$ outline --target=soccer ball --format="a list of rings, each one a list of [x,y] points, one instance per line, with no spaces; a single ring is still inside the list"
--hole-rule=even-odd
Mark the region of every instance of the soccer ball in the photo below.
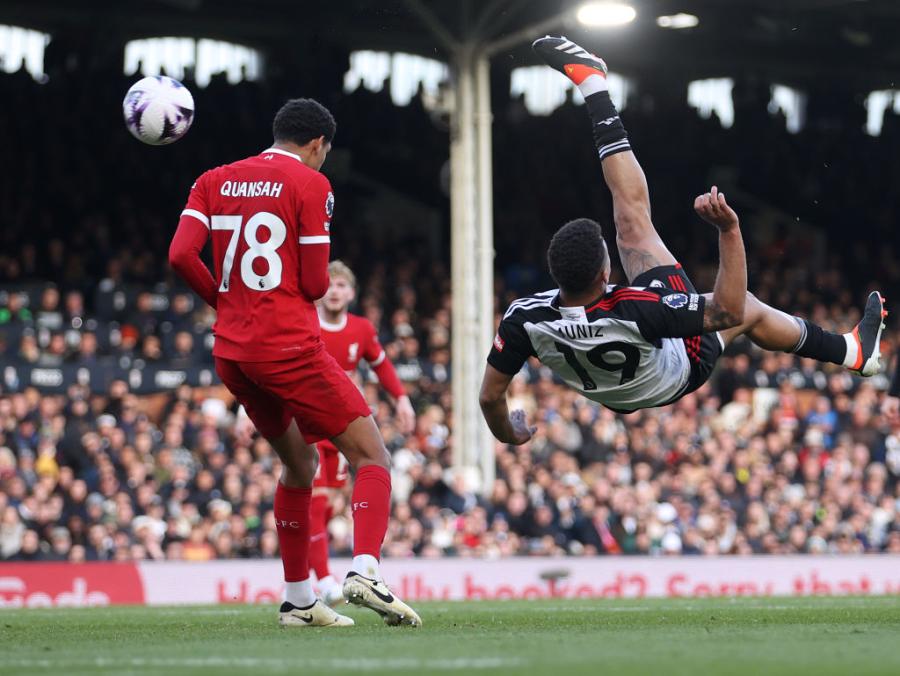
[[[130,87],[123,102],[123,112],[126,125],[132,135],[144,143],[152,145],[167,145],[183,137],[191,126],[194,114],[194,102],[190,91],[180,82],[172,78],[160,75],[143,78]]]

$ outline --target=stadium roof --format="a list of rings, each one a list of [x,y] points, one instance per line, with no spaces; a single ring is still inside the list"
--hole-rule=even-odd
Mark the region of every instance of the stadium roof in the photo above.
[[[900,65],[900,44],[895,40],[900,26],[900,3],[893,0],[627,0],[638,12],[637,20],[624,28],[587,30],[573,21],[560,28],[569,36],[595,45],[605,43],[616,53],[616,70],[631,74],[670,68],[682,79],[721,76],[751,71],[776,77],[789,84],[810,82],[826,71],[831,76],[853,77],[860,89],[888,87]],[[511,33],[581,4],[578,0],[377,0],[134,0],[111,3],[106,0],[3,0],[0,4],[0,22],[35,28],[54,34],[68,32],[101,36],[106,45],[138,37],[184,35],[220,38],[273,50],[297,49],[298,43],[330,44],[350,50],[371,49],[409,52],[446,59],[445,47],[423,23],[414,6],[427,7],[454,37],[478,27],[485,41]],[[656,17],[681,12],[694,14],[701,19],[698,27],[685,30],[667,30],[656,26]],[[524,43],[502,53],[514,66],[533,61]]]

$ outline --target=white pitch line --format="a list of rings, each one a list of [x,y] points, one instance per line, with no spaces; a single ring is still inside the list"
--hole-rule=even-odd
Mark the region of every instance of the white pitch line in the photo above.
[[[296,659],[276,658],[207,657],[203,658],[97,658],[90,660],[67,659],[63,660],[37,659],[3,659],[3,665],[24,668],[58,668],[67,669],[91,667],[100,668],[184,668],[197,667],[244,668],[248,669],[259,668],[286,670],[295,670],[298,664]],[[451,671],[482,669],[494,669],[524,665],[524,660],[504,657],[479,657],[473,658],[303,658],[303,668],[336,669],[370,671],[387,669],[408,671],[425,669]]]

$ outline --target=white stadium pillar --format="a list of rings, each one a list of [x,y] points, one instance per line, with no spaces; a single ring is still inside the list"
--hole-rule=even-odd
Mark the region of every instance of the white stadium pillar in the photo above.
[[[489,65],[486,58],[478,55],[472,45],[462,45],[454,54],[455,103],[451,118],[451,181],[452,319],[453,466],[456,470],[466,472],[476,469],[481,491],[489,491],[493,482],[494,470],[493,439],[480,413],[478,395],[486,356],[493,334],[493,221]]]
[[[451,193],[452,359],[453,433],[452,454],[454,470],[476,474],[482,494],[488,495],[492,489],[495,473],[494,440],[481,415],[478,399],[481,378],[494,331],[492,124],[490,89],[490,58],[497,53],[533,39],[556,27],[574,12],[571,8],[491,41],[492,24],[504,2],[485,3],[459,39],[444,26],[431,7],[422,0],[405,0],[405,4],[424,24],[451,59]]]

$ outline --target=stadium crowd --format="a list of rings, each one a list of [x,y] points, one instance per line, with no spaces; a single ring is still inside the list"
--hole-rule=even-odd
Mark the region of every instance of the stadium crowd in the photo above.
[[[339,122],[337,142],[352,148],[352,172],[336,176],[335,254],[352,263],[362,280],[357,311],[372,320],[419,414],[416,433],[404,438],[392,426],[390,409],[369,377],[365,388],[393,458],[394,506],[385,552],[388,557],[634,554],[842,553],[900,551],[900,429],[878,413],[889,380],[882,375],[865,381],[792,355],[765,354],[742,342],[728,350],[710,384],[673,406],[622,416],[598,407],[562,386],[535,363],[514,380],[514,407],[524,408],[539,429],[525,447],[496,446],[497,478],[486,498],[475,492],[471,477],[451,471],[450,292],[445,247],[369,229],[355,176],[374,175],[439,211],[447,205],[440,178],[448,137],[417,102],[399,109],[383,94],[360,91],[328,100]],[[213,312],[178,285],[162,261],[188,187],[201,167],[235,159],[265,147],[267,129],[256,127],[288,92],[286,83],[230,85],[217,81],[197,93],[198,110],[225,110],[241,124],[238,134],[222,116],[200,115],[196,128],[172,150],[137,148],[119,121],[90,115],[98,104],[79,94],[77,79],[53,77],[41,86],[23,74],[0,76],[0,90],[11,104],[0,112],[0,162],[20,169],[15,182],[0,183],[0,359],[5,367],[114,366],[102,388],[73,381],[50,395],[0,379],[0,560],[92,560],[253,558],[276,556],[278,542],[271,510],[279,459],[216,386],[183,385],[154,396],[139,396],[126,374],[156,364],[176,369],[208,363]],[[691,220],[691,199],[715,172],[768,206],[743,198],[753,291],[764,300],[843,331],[855,324],[865,290],[878,282],[890,300],[900,285],[891,221],[896,191],[882,191],[900,171],[896,122],[889,118],[879,139],[863,135],[858,106],[838,111],[849,123],[828,125],[829,108],[792,136],[752,90],[738,92],[735,128],[700,119],[682,100],[640,100],[622,113],[650,179],[656,222],[699,288],[711,288],[716,240]],[[496,123],[496,213],[499,311],[516,295],[549,286],[542,258],[548,235],[568,217],[609,212],[582,109],[568,104],[546,119],[527,115],[518,99],[501,102]],[[353,523],[344,504],[329,524],[334,554],[349,554]],[[80,108],[70,125],[43,123],[63,99]],[[889,330],[883,349],[890,375],[897,342]],[[119,72],[102,72],[111,82],[126,83]],[[816,225],[792,227],[796,218]],[[111,142],[94,145],[100,132]],[[667,125],[653,123],[664,111]]]

